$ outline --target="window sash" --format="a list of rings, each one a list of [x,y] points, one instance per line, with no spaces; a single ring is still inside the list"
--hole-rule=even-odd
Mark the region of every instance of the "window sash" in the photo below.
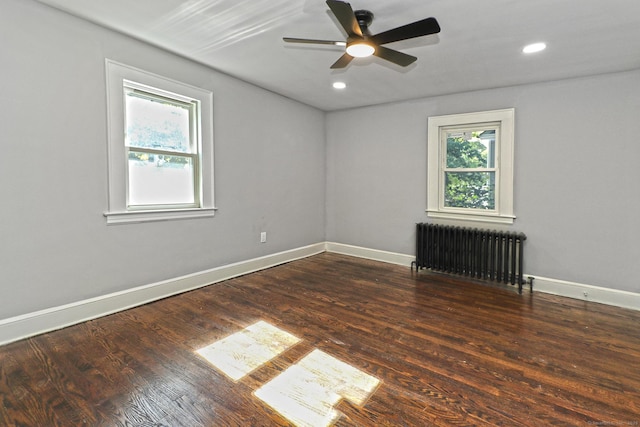
[[[200,112],[198,100],[181,100],[185,97],[176,94],[171,97],[164,91],[146,86],[147,90],[134,89],[135,82],[126,81],[123,86],[125,101],[127,96],[134,96],[141,99],[169,104],[187,109],[189,114],[188,123],[188,138],[189,140],[187,152],[194,153],[199,152],[198,145],[199,136],[197,132],[198,128],[198,119]],[[135,145],[130,144],[130,138],[125,135],[125,146],[132,147],[140,147]],[[128,125],[126,119],[127,115],[126,102],[125,103],[125,133]],[[185,151],[174,150],[180,153]]]
[[[496,213],[499,211],[500,183],[500,123],[481,123],[464,126],[444,126],[439,129],[440,137],[440,149],[441,157],[439,163],[440,168],[439,177],[439,210],[461,213],[469,212],[492,213]],[[475,173],[494,173],[493,191],[494,200],[493,209],[483,208],[461,207],[446,206],[447,176],[448,173]],[[495,139],[491,162],[495,167],[448,167],[448,135],[458,133],[463,133],[479,130],[485,131],[490,130],[495,131]]]
[[[473,212],[479,212],[486,213],[497,212],[496,179],[495,173],[489,172],[480,172],[459,171],[455,172],[445,173],[444,178],[444,188],[442,194],[442,210],[462,212],[468,211]],[[477,205],[475,206],[458,206],[451,204],[461,193],[457,192],[452,195],[449,192],[449,179],[457,175],[470,175],[475,174],[474,178],[478,178],[477,174],[480,174],[480,178],[488,181],[487,188],[477,186],[473,187],[474,193],[470,194],[465,192],[463,195],[465,205]],[[463,179],[459,184],[463,186],[467,183]],[[450,204],[446,204],[450,196]],[[492,206],[482,206],[486,204]]]
[[[200,208],[202,197],[200,174],[200,166],[199,157],[197,154],[177,152],[173,151],[133,147],[126,147],[125,152],[127,167],[125,168],[126,178],[126,207],[128,211],[150,210],[163,209],[177,209]],[[130,188],[131,188],[129,173],[129,156],[131,152],[136,152],[145,153],[153,155],[158,155],[190,158],[192,164],[191,183],[193,190],[194,203],[164,203],[142,204],[135,204],[131,202]]]
[[[124,140],[125,150],[126,211],[132,211],[166,209],[181,209],[198,208],[202,207],[201,174],[198,126],[199,111],[199,102],[190,98],[168,92],[132,81],[123,80],[124,100],[128,96],[135,96],[141,99],[169,104],[187,109],[189,115],[188,122],[188,143],[187,152],[178,150],[145,147],[131,144],[127,131],[126,119],[127,115],[126,102],[124,107],[125,117],[125,136]],[[191,183],[193,190],[193,203],[162,203],[136,204],[131,201],[131,184],[129,173],[129,158],[130,152],[140,152],[155,155],[185,157],[191,159],[192,168]]]

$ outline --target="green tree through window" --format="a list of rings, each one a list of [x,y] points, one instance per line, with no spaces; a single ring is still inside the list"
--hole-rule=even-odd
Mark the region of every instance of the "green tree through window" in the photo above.
[[[446,207],[494,210],[495,203],[495,130],[475,130],[462,132],[458,131],[446,132],[446,151],[445,186],[444,202]]]

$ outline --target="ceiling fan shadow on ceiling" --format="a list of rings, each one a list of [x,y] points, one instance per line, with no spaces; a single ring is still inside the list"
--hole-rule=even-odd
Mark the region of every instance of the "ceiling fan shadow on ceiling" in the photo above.
[[[283,41],[291,43],[316,44],[344,46],[346,51],[330,68],[333,69],[346,68],[355,57],[367,57],[373,55],[403,67],[407,66],[415,62],[418,58],[396,50],[388,48],[382,45],[403,40],[439,33],[441,29],[436,19],[431,17],[373,35],[370,32],[368,28],[374,17],[373,13],[367,10],[358,10],[354,11],[349,3],[337,0],[325,0],[328,6],[348,35],[346,41],[337,41],[284,37]]]

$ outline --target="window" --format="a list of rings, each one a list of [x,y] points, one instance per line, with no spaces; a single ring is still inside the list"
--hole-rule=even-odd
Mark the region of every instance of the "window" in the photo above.
[[[475,113],[430,117],[428,124],[428,199],[427,213],[430,217],[504,223],[513,223],[513,156],[514,109],[507,109]]]
[[[213,203],[213,173],[212,96],[211,92],[107,60],[107,90],[109,129],[109,209],[105,214],[108,223],[152,221],[194,217],[212,216],[215,210]]]

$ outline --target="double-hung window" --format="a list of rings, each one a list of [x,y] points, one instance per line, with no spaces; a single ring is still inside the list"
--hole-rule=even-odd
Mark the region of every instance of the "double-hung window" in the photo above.
[[[213,216],[213,183],[212,98],[211,92],[107,60],[107,78],[109,125],[109,210],[105,214],[109,223],[150,221],[207,216]]]
[[[144,87],[134,82],[124,81],[125,103],[125,147],[128,166],[127,171],[127,209],[134,210],[165,207],[178,208],[199,208],[199,144],[197,120],[199,110],[198,101],[183,98],[176,94],[166,94],[154,89]]]
[[[512,223],[514,218],[513,211],[513,134],[514,109],[433,117],[429,117],[428,146],[428,215],[435,218],[457,219],[505,223]]]

